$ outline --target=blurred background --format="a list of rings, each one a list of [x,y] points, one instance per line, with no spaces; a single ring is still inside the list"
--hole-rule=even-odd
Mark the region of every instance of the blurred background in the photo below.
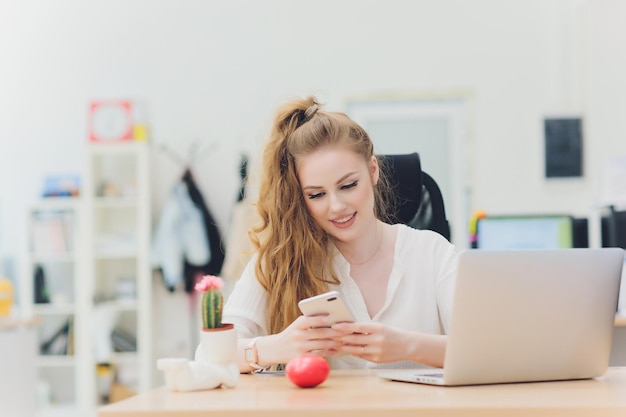
[[[135,333],[135,356],[106,354],[99,360],[91,341],[57,356],[75,356],[71,361],[39,364],[33,377],[40,412],[58,405],[80,413],[93,412],[94,403],[110,401],[110,384],[99,397],[98,383],[105,384],[112,367],[130,393],[162,383],[153,359],[168,356],[192,357],[196,343],[195,300],[181,281],[168,282],[154,271],[154,240],[173,190],[188,168],[218,231],[229,270],[213,269],[233,284],[240,269],[229,256],[245,245],[246,217],[238,217],[244,160],[249,170],[248,196],[254,197],[254,169],[278,104],[314,93],[329,110],[345,111],[369,129],[379,153],[420,151],[423,166],[441,185],[455,243],[459,249],[471,247],[471,222],[478,212],[496,215],[565,215],[587,219],[587,246],[600,247],[603,243],[601,219],[611,205],[619,210],[626,200],[626,47],[626,3],[619,0],[387,0],[297,1],[211,0],[0,0],[0,274],[13,283],[18,320],[44,316],[44,324],[33,325],[40,342],[53,339],[40,328],[57,329],[77,321],[76,339],[93,339],[90,326],[129,315],[133,326],[114,330],[122,344],[124,332]],[[38,259],[32,240],[33,225],[49,214],[60,215],[74,238],[60,253],[72,253],[70,260]],[[112,267],[93,248],[94,238],[108,224],[128,226],[136,252],[117,256]],[[56,277],[70,276],[67,283],[48,290],[67,308],[45,312],[31,294],[37,291],[36,273],[43,264],[49,288]],[[78,190],[69,205],[62,201],[51,208],[42,197],[56,186],[70,182]],[[104,303],[128,296],[137,303],[115,305],[113,316],[102,313]],[[132,179],[114,184],[97,176],[128,171]],[[101,147],[122,145],[134,142],[119,155]],[[72,387],[67,392],[53,393],[57,380]],[[105,103],[112,107],[97,115],[92,103]],[[104,208],[123,206],[122,213],[103,215]],[[128,137],[114,135],[125,124],[133,131]],[[93,281],[110,272],[113,282],[98,284]],[[128,120],[120,115],[120,102],[129,104]],[[99,202],[94,197],[119,197],[118,201]],[[80,373],[78,364],[87,364],[92,373]],[[124,363],[138,366],[124,374]]]

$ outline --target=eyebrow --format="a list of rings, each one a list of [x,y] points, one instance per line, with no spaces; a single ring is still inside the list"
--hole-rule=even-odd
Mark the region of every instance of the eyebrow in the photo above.
[[[349,177],[355,174],[358,174],[358,171],[352,171],[354,172],[350,172],[340,178],[336,183],[337,184],[339,184],[344,181]],[[303,190],[312,190],[324,188],[320,186],[309,185],[311,186],[307,186],[303,187]]]

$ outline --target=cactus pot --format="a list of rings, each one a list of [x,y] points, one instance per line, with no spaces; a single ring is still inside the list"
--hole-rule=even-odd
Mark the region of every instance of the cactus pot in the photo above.
[[[205,359],[212,363],[219,363],[236,362],[237,342],[237,335],[233,324],[229,323],[223,323],[221,327],[213,329],[202,328],[200,335],[200,340]]]

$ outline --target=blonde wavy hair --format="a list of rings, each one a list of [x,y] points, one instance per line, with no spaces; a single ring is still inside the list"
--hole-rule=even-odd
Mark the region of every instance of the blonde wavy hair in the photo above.
[[[279,333],[293,322],[300,314],[297,304],[299,300],[328,291],[329,284],[339,284],[338,278],[332,267],[331,255],[328,250],[330,237],[316,222],[308,212],[296,169],[296,160],[326,145],[346,146],[362,156],[364,161],[368,164],[374,154],[373,145],[365,130],[343,113],[322,111],[314,96],[284,104],[278,109],[270,136],[263,153],[263,163],[257,207],[260,223],[250,231],[250,238],[257,251],[256,273],[258,281],[267,292],[268,298],[267,322],[271,334]],[[384,189],[389,188],[382,171],[378,183],[374,188],[375,202],[375,215],[382,220],[387,219]]]

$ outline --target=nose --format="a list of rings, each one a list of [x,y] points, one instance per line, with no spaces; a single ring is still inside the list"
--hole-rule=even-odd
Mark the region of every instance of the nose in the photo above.
[[[333,213],[341,213],[345,207],[345,204],[342,198],[338,194],[334,193],[333,193],[329,195],[329,208],[332,214]]]

